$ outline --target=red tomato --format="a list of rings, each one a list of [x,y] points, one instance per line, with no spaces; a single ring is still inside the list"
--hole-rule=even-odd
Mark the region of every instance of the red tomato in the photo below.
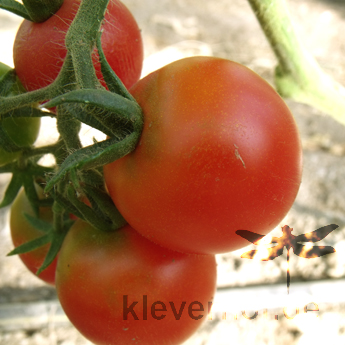
[[[43,23],[34,23],[24,19],[16,35],[13,52],[15,69],[20,80],[29,92],[46,86],[55,80],[60,70],[67,52],[64,43],[66,33],[79,7],[80,0],[65,0],[62,6],[53,16]],[[118,0],[111,0],[106,11],[102,37],[102,46],[108,62],[112,68],[128,89],[140,78],[143,59],[143,47],[140,30],[134,18],[128,9]],[[97,53],[95,51],[93,58],[98,78],[102,79]]]
[[[24,215],[25,213],[34,217],[34,212],[25,194],[24,190],[21,190],[11,207],[10,224],[11,234],[14,247],[17,247],[27,242],[44,235],[45,234],[30,225]],[[20,254],[19,257],[28,269],[30,271],[36,275],[37,270],[41,267],[50,247],[49,243],[30,252],[24,254]],[[57,261],[56,257],[53,262],[37,276],[48,284],[55,285],[55,274]],[[50,222],[53,222],[53,213],[50,207],[40,207],[40,219]],[[39,194],[43,195],[41,189]]]
[[[187,339],[205,320],[215,292],[216,282],[216,264],[214,255],[199,255],[178,253],[156,245],[143,237],[128,225],[117,231],[102,232],[82,221],[77,221],[67,234],[60,252],[56,275],[56,286],[59,299],[66,314],[74,326],[90,341],[99,345],[131,344],[160,345],[177,345]]]
[[[236,234],[235,230],[244,229],[266,234],[280,222],[292,206],[300,185],[302,166],[302,151],[297,127],[293,117],[283,100],[269,84],[251,70],[235,62],[213,57],[192,57],[175,62],[156,71],[138,82],[130,91],[143,109],[145,125],[138,146],[132,153],[104,167],[105,180],[112,199],[128,223],[140,233],[156,243],[168,248],[185,252],[204,253],[221,253],[235,250],[247,245],[246,241]]]

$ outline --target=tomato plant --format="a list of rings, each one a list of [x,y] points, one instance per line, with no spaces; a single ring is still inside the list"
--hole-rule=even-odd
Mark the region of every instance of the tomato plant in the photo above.
[[[100,345],[123,344],[149,344],[170,345],[179,344],[189,337],[207,317],[209,305],[214,296],[216,283],[216,264],[214,255],[198,255],[175,252],[156,245],[139,234],[128,225],[116,231],[100,231],[80,220],[72,226],[65,239],[59,255],[56,276],[56,286],[59,299],[66,314],[75,327],[87,338],[94,343]]]
[[[1,120],[1,126],[8,136],[17,146],[22,147],[27,147],[32,145],[36,140],[39,132],[40,126],[40,118],[36,117],[29,118],[27,117],[9,117]],[[0,167],[15,160],[21,155],[21,151],[9,152],[4,149],[0,146]],[[16,84],[12,86],[12,88],[9,93],[9,95],[15,95],[26,91],[18,80]],[[7,72],[12,68],[2,63],[0,65],[0,79]]]
[[[34,216],[35,214],[23,189],[22,189],[13,203],[11,208],[10,221],[10,227],[12,239],[15,248],[21,245],[37,238],[43,235],[43,233],[31,225],[26,218],[25,215]],[[36,275],[37,270],[40,268],[48,252],[50,244],[49,243],[41,247],[27,253],[19,254],[20,258],[29,271],[30,271]],[[56,257],[53,262],[44,270],[38,275],[39,278],[49,284],[54,285],[55,281],[55,274],[57,261]],[[40,207],[40,213],[39,218],[44,221],[51,222],[53,221],[53,213],[51,207]],[[43,197],[43,193],[41,189],[38,189],[40,197]]]
[[[165,247],[185,252],[204,253],[219,253],[235,250],[248,244],[235,234],[235,230],[244,229],[266,234],[280,222],[290,209],[298,191],[301,180],[301,147],[298,131],[293,117],[285,103],[271,86],[253,71],[232,61],[211,57],[194,57],[177,61],[154,72],[138,82],[130,91],[142,108],[145,122],[141,138],[135,150],[126,156],[104,167],[105,180],[111,197],[121,213],[131,226],[147,238]]]
[[[30,91],[38,89],[48,85],[55,80],[61,68],[67,52],[64,43],[66,33],[78,10],[80,0],[64,0],[63,5],[54,15],[44,22],[40,23],[34,23],[25,19],[17,32],[13,51],[14,63],[17,74],[26,89]],[[107,8],[102,29],[102,48],[109,64],[128,89],[140,78],[143,59],[143,48],[140,30],[133,16],[124,4],[117,0],[111,0]],[[103,80],[98,59],[98,54],[94,52],[93,59],[98,79]]]

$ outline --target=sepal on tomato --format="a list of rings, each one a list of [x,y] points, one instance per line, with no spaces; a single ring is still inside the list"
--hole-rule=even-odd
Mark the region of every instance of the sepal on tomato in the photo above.
[[[4,166],[0,167],[0,173],[12,173],[12,177],[10,182],[8,185],[3,198],[0,204],[0,209],[8,206],[13,203],[19,192],[22,186],[25,186],[28,195],[30,200],[36,200],[32,203],[34,210],[35,208],[37,213],[37,207],[42,207],[47,206],[47,202],[51,202],[52,199],[37,200],[37,196],[36,196],[30,192],[35,193],[31,185],[34,181],[36,179],[40,177],[44,177],[46,173],[52,173],[54,168],[43,167],[33,164],[28,164],[25,170],[21,170],[15,163],[11,163]]]
[[[116,74],[107,61],[102,47],[101,40],[101,31],[99,33],[96,40],[96,44],[99,56],[101,71],[106,85],[111,92],[118,94],[132,101],[136,102],[133,96],[129,92],[121,80]]]
[[[22,180],[22,176],[19,174],[13,174],[10,182],[8,185],[3,198],[1,202],[0,203],[0,209],[9,206],[15,199],[23,183]]]
[[[15,14],[25,19],[30,20],[31,20],[31,18],[26,9],[25,6],[17,1],[11,0],[3,0],[5,1],[0,1],[0,8],[6,10]],[[1,74],[1,69],[0,72]]]
[[[52,204],[52,199],[43,196],[43,190],[36,183],[34,186],[37,196],[36,206],[39,205],[39,215],[34,208],[32,201],[29,196],[32,192],[29,187],[28,191],[22,189],[12,206],[11,211],[10,224],[12,240],[15,247],[7,256],[19,255],[21,259],[27,268],[41,279],[50,284],[54,284],[55,280],[55,271],[57,259],[61,246],[67,233],[74,222],[67,213],[58,213],[61,208],[57,203]],[[56,221],[56,216],[61,217],[60,221]]]
[[[22,0],[22,1],[29,16],[31,21],[38,23],[44,22],[56,13],[62,5],[64,0]]]

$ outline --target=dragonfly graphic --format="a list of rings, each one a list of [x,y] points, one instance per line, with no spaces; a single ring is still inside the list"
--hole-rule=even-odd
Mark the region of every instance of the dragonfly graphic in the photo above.
[[[260,260],[265,261],[272,260],[283,254],[284,246],[287,250],[287,289],[289,295],[290,277],[289,262],[290,254],[290,250],[292,247],[294,254],[295,254],[301,257],[308,258],[314,258],[333,253],[336,251],[332,246],[319,246],[305,245],[298,242],[317,242],[326,237],[329,233],[338,228],[338,225],[330,224],[314,231],[296,236],[292,234],[293,229],[286,225],[282,227],[283,236],[279,237],[272,237],[270,244],[276,244],[275,246],[267,248],[267,255]],[[260,241],[266,236],[246,230],[237,230],[235,233],[256,245],[260,245],[264,241]],[[241,255],[241,258],[253,259],[256,254],[258,254],[259,250],[251,250]],[[261,254],[262,250],[260,250]]]

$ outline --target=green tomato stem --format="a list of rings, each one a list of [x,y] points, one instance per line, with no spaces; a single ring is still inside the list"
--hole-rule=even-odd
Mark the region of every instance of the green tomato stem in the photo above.
[[[53,144],[39,147],[35,148],[31,148],[24,150],[23,155],[22,153],[23,159],[26,159],[37,156],[42,156],[47,154],[51,154],[55,155],[56,151],[61,147],[61,141],[57,141],[59,142]]]
[[[284,97],[293,99],[293,100],[310,105],[320,110],[329,114],[341,123],[345,125],[345,88],[334,80],[324,72],[310,53],[303,46],[295,32],[285,0],[248,0],[278,60],[278,66],[276,70],[275,81],[278,92]]]
[[[72,57],[75,74],[78,85],[82,88],[100,88],[100,83],[97,79],[92,60],[91,55],[95,45],[97,35],[100,29],[109,0],[83,0],[81,4],[72,24],[67,33],[65,41],[66,46]]]
[[[63,216],[64,212],[64,208],[57,202],[55,201],[52,208],[53,210],[54,217],[53,218],[54,230],[58,232],[63,230],[64,226]]]
[[[103,179],[100,173],[101,182],[99,186],[94,184],[94,170],[134,150],[144,124],[140,107],[124,88],[118,80],[114,83],[116,76],[108,67],[99,43],[98,48],[101,58],[102,69],[111,85],[116,85],[116,91],[105,91],[98,79],[93,65],[92,56],[96,43],[97,37],[100,38],[100,29],[109,0],[83,0],[65,38],[67,54],[61,70],[55,81],[45,88],[11,97],[0,97],[0,113],[5,115],[13,110],[31,104],[59,98],[61,102],[56,105],[52,102],[42,105],[48,107],[57,107],[57,127],[60,134],[60,140],[56,145],[27,150],[22,157],[24,162],[31,157],[38,156],[52,150],[59,168],[57,172],[47,184],[46,190],[51,192],[55,200],[53,208],[54,214],[54,229],[56,233],[63,233],[65,229],[64,205],[54,197],[55,192],[63,198],[67,195],[83,217],[96,227],[103,229],[114,229],[122,226],[126,222],[110,201],[109,197],[105,191],[98,192],[98,187],[103,186]],[[79,139],[80,119],[89,119],[92,124],[99,123],[105,128],[110,136],[108,140],[83,148]],[[92,202],[97,201],[95,210],[76,199],[76,192],[84,194],[84,185],[96,187],[99,195],[94,195],[92,189]],[[117,118],[131,124],[133,131],[120,138],[114,124]],[[76,116],[76,112],[84,113],[89,105],[101,110],[95,113],[87,113],[86,117]],[[68,104],[71,94],[82,92],[83,98],[81,104],[77,105],[79,98]],[[69,191],[65,188],[70,182]]]

